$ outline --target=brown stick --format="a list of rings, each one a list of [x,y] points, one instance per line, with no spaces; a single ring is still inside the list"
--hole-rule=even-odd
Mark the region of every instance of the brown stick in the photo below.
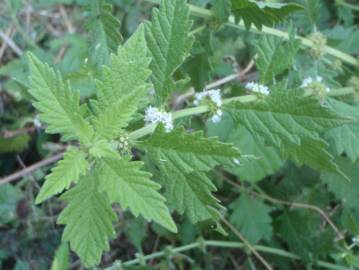
[[[0,186],[10,182],[14,181],[31,173],[43,167],[53,163],[61,159],[63,155],[63,153],[59,153],[49,158],[45,159],[26,168],[17,172],[0,179]]]

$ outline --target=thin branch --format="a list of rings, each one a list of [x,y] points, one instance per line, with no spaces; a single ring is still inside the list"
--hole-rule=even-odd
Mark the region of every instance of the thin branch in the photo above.
[[[23,55],[23,51],[19,48],[9,36],[4,33],[5,32],[0,31],[0,38],[15,52],[18,56],[22,56]]]
[[[308,204],[292,202],[287,201],[275,198],[272,197],[263,192],[258,192],[250,191],[244,187],[234,182],[226,177],[221,178],[226,182],[233,186],[253,195],[260,197],[270,202],[277,204],[285,205],[290,207],[297,208],[307,209],[315,211],[327,222],[337,235],[338,240],[341,240],[345,238],[345,237],[330,218],[323,210],[316,206]]]
[[[230,249],[235,248],[244,248],[245,246],[243,242],[226,241],[206,240],[200,239],[199,241],[186,245],[177,247],[172,249],[172,253],[178,253],[198,248],[202,249],[207,247],[228,248]],[[124,262],[122,262],[119,260],[115,261],[113,265],[102,270],[119,270],[124,268],[121,266],[130,266],[138,264],[142,261],[148,261],[152,259],[160,258],[166,256],[167,252],[163,251],[152,253],[135,259]],[[275,248],[259,245],[253,245],[253,248],[257,251],[269,254],[283,257],[294,260],[301,260],[301,257],[297,255],[287,251]],[[336,264],[333,264],[322,260],[318,260],[313,263],[316,265],[323,268],[335,270],[350,270],[350,268]]]
[[[0,179],[0,186],[5,184],[16,180],[30,174],[35,171],[43,167],[53,163],[61,159],[63,155],[63,153],[59,153],[49,158],[45,159],[26,168],[22,170]]]
[[[222,217],[221,219],[224,224],[236,235],[259,261],[269,270],[273,270],[273,269],[270,264],[266,261],[245,237],[228,221],[224,218]]]

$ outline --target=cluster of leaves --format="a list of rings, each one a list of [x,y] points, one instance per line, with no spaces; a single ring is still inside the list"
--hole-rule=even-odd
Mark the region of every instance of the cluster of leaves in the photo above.
[[[192,2],[211,8],[209,21],[190,18],[190,5],[184,0],[162,0],[159,7],[153,7],[151,20],[140,24],[128,39],[119,34],[121,26],[108,2],[95,0],[83,3],[86,17],[86,31],[91,33],[85,54],[78,56],[72,70],[65,70],[67,57],[55,68],[45,62],[39,53],[28,53],[29,81],[23,73],[16,81],[16,89],[27,90],[47,134],[60,134],[62,143],[67,146],[62,159],[50,170],[35,200],[38,205],[57,195],[64,204],[57,218],[57,223],[64,226],[61,243],[51,269],[67,269],[69,264],[69,247],[77,254],[86,268],[100,264],[103,252],[110,250],[111,241],[126,230],[115,225],[124,223],[123,209],[133,214],[125,216],[132,226],[126,233],[130,242],[141,252],[141,241],[146,237],[145,222],[153,222],[150,228],[165,238],[186,244],[203,235],[216,239],[236,239],[221,226],[221,220],[228,215],[230,221],[251,244],[261,242],[278,249],[286,249],[300,256],[303,262],[310,264],[322,259],[355,267],[359,266],[354,247],[346,245],[346,241],[359,234],[359,214],[357,185],[359,149],[359,111],[355,90],[350,96],[339,97],[301,89],[301,81],[307,77],[323,76],[325,85],[333,89],[349,85],[349,78],[356,75],[351,68],[334,68],[335,59],[326,55],[313,61],[309,53],[300,49],[301,44],[291,26],[287,40],[271,36],[238,35],[238,30],[221,27],[226,21],[242,22],[249,29],[254,26],[259,30],[283,21],[294,12],[294,22],[306,29],[318,23],[322,11],[311,6],[313,1],[286,4],[231,0],[197,1]],[[143,127],[143,114],[149,105],[169,111],[176,93],[194,86],[197,91],[216,78],[233,73],[233,66],[222,60],[228,54],[241,64],[248,61],[247,55],[254,55],[256,69],[255,78],[270,88],[270,95],[254,94],[248,99],[241,97],[247,90],[238,84],[228,85],[221,93],[230,99],[224,101],[222,120],[215,124],[197,115],[204,111],[211,114],[211,107],[186,108],[175,116],[175,128],[168,133],[161,124]],[[323,25],[329,44],[347,53],[357,53],[354,40],[350,45],[345,39],[359,37],[353,18],[331,29]],[[6,189],[0,191],[0,198],[10,206],[0,209],[0,216],[8,223],[15,208],[15,198],[20,199],[19,190],[5,184]],[[332,227],[323,223],[320,215],[310,210],[312,205],[323,209],[333,205],[333,220],[348,237],[336,242]],[[25,134],[10,140],[0,138],[0,152],[19,152],[26,148],[31,136]],[[270,263],[281,269],[300,269],[302,264],[270,257]],[[294,200],[310,207],[305,210],[287,208]],[[195,37],[191,31],[204,22],[210,27],[201,28]],[[218,269],[227,267],[229,259],[222,262]],[[338,8],[338,22],[343,21],[344,17]],[[220,251],[227,259],[231,254]],[[235,187],[227,183],[239,182]]]

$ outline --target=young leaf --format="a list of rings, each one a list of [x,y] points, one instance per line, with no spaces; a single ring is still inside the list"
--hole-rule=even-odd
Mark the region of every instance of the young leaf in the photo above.
[[[161,174],[161,179],[166,189],[168,199],[173,202],[180,213],[186,212],[193,223],[214,217],[214,209],[221,208],[217,201],[210,192],[217,190],[211,181],[204,173],[219,165],[233,163],[233,159],[238,158],[240,154],[231,144],[225,144],[220,142],[214,138],[205,138],[201,132],[189,134],[182,128],[178,128],[170,133],[164,131],[163,127],[159,126],[151,137],[140,144],[147,152],[151,160],[159,167]]]
[[[111,55],[111,62],[109,66],[103,66],[103,76],[101,80],[97,81],[99,107],[107,113],[106,109],[112,105],[116,104],[121,99],[134,91],[140,91],[148,86],[146,82],[152,72],[148,69],[151,59],[147,55],[147,48],[144,33],[144,28],[141,24],[136,31],[127,41],[124,45],[119,47],[116,55]]]
[[[35,98],[34,107],[40,111],[40,119],[48,125],[46,131],[51,134],[60,133],[62,134],[65,140],[73,139],[77,138],[86,143],[89,142],[93,134],[92,126],[81,116],[80,109],[80,98],[79,93],[72,90],[68,82],[64,82],[59,72],[54,71],[48,64],[44,64],[32,54],[28,54],[30,65],[31,77],[30,75],[31,87],[28,92]]]
[[[339,113],[345,116],[355,118],[354,122],[346,124],[328,131],[325,136],[332,144],[334,148],[336,153],[339,155],[346,153],[349,158],[354,162],[359,158],[359,107],[356,103],[355,106],[349,105],[338,100],[330,99],[329,101],[332,108]]]
[[[59,161],[57,166],[53,168],[51,173],[47,177],[46,175],[46,180],[41,189],[36,199],[35,203],[38,204],[51,197],[56,194],[60,193],[64,190],[69,188],[72,182],[77,183],[81,175],[85,174],[89,167],[89,165],[86,159],[86,154],[80,150],[73,147],[69,147],[64,155],[63,160]]]
[[[252,0],[232,0],[232,11],[237,21],[243,19],[246,27],[250,28],[251,24],[253,24],[259,29],[261,29],[263,25],[271,26],[275,23],[279,22],[287,16],[292,13],[303,8],[303,7],[297,4],[293,3],[285,4],[287,3],[268,3],[260,2]]]
[[[281,39],[267,35],[262,37],[259,41],[255,43],[256,47],[256,51],[258,54],[258,58],[256,61],[256,65],[258,70],[260,74],[260,79],[262,83],[266,83],[272,80],[276,76],[281,74],[291,66],[295,55],[299,49],[300,45],[300,41],[291,39],[288,43],[284,43]]]
[[[170,215],[169,211],[165,203],[165,199],[158,191],[161,187],[160,185],[150,180],[151,174],[140,170],[143,164],[135,161],[131,162],[127,159],[122,158],[112,159],[106,158],[99,165],[100,174],[104,179],[100,184],[99,189],[103,192],[107,192],[111,202],[118,202],[124,209],[129,208],[136,217],[140,214],[148,221],[154,221],[173,232],[177,232],[176,226]]]
[[[116,220],[116,216],[112,208],[109,200],[106,194],[98,191],[99,175],[92,171],[80,180],[78,185],[65,193],[60,197],[68,203],[67,207],[62,211],[58,218],[58,224],[66,224],[62,237],[63,241],[68,241],[72,250],[76,252],[85,266],[89,268],[99,264],[101,257],[103,251],[109,249],[108,239],[115,236],[115,232],[112,223]]]
[[[156,93],[157,103],[162,104],[171,92],[175,90],[175,84],[172,77],[173,73],[184,60],[189,53],[194,39],[188,35],[192,24],[189,18],[189,9],[185,0],[171,0],[173,1],[162,0],[159,10],[156,7],[153,11],[152,19],[152,23],[148,23],[146,29],[146,37],[149,50],[153,59],[151,63],[152,79]]]
[[[251,198],[245,193],[240,195],[240,197],[232,203],[231,202],[230,208],[234,210],[230,217],[230,222],[240,230],[240,231],[250,242],[255,243],[262,239],[270,239],[272,235],[272,230],[270,213],[271,211],[270,207],[264,204],[263,201],[257,198]]]
[[[115,51],[122,41],[122,37],[120,31],[120,22],[112,14],[112,6],[104,0],[94,0],[87,2],[89,3],[88,7],[89,15],[86,26],[87,30],[90,34],[90,55],[93,60],[93,62],[99,66],[108,63],[109,59],[111,53]]]
[[[142,88],[133,89],[133,91],[127,95],[121,98],[116,102],[105,108],[93,119],[93,123],[96,133],[99,137],[111,140],[119,136],[121,132],[121,129],[126,127],[130,121],[134,113],[137,111],[139,102],[145,98],[146,94],[146,90],[143,86]]]

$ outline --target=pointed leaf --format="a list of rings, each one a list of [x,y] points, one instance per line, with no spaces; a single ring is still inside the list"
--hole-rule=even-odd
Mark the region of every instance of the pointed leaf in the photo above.
[[[143,25],[140,25],[134,34],[128,39],[124,45],[118,48],[117,54],[111,56],[110,66],[103,66],[103,76],[101,80],[97,81],[98,99],[100,107],[104,110],[114,104],[115,104],[125,96],[132,93],[132,91],[139,91],[145,87],[146,87],[146,82],[152,72],[148,68],[151,59],[147,55],[147,48],[144,33],[144,29]]]
[[[150,180],[151,174],[140,170],[143,164],[142,162],[131,162],[127,159],[121,159],[105,159],[100,165],[100,174],[104,178],[100,185],[100,191],[107,192],[111,202],[118,202],[124,209],[129,208],[136,217],[140,214],[148,221],[154,221],[173,232],[177,232],[176,226],[165,203],[165,199],[158,191],[161,187],[160,185]]]
[[[58,162],[57,166],[53,168],[51,173],[47,177],[46,175],[46,180],[41,189],[36,199],[36,203],[38,204],[51,197],[69,188],[72,182],[77,183],[81,175],[85,174],[89,167],[89,165],[86,159],[86,154],[80,150],[73,147],[69,147],[65,153],[63,159]]]
[[[162,0],[159,9],[155,8],[153,11],[152,22],[147,24],[146,33],[147,44],[153,59],[151,63],[151,68],[153,73],[152,78],[156,94],[157,101],[158,105],[163,103],[171,92],[175,90],[175,84],[172,77],[173,73],[183,62],[190,52],[191,47],[194,39],[188,35],[192,24],[189,18],[189,9],[185,0],[171,0],[173,1]]]
[[[229,164],[233,163],[233,159],[238,158],[240,154],[231,144],[225,144],[220,142],[214,138],[205,138],[201,132],[197,132],[192,134],[187,133],[183,128],[177,129],[168,134],[164,131],[163,127],[159,126],[154,133],[152,137],[140,144],[147,152],[151,160],[159,167],[161,175],[160,177],[166,189],[166,193],[169,200],[174,203],[177,209],[181,213],[186,212],[192,222],[196,222],[211,218],[218,219],[215,209],[219,209],[221,207],[218,202],[210,192],[217,190],[210,179],[204,173],[221,164]]]
[[[54,71],[48,64],[44,64],[33,55],[30,53],[28,54],[30,65],[31,77],[30,75],[31,87],[29,90],[30,94],[35,98],[34,107],[40,111],[40,119],[48,125],[46,131],[51,134],[60,133],[62,134],[65,140],[77,138],[85,142],[89,142],[93,132],[92,128],[86,120],[81,116],[80,107],[80,100],[79,93],[72,90],[68,82],[64,82],[59,72]]]
[[[91,173],[80,180],[78,185],[65,193],[61,198],[68,203],[67,207],[63,210],[58,218],[58,224],[66,224],[62,237],[63,241],[69,241],[71,249],[75,251],[87,269],[100,263],[102,252],[109,249],[108,239],[115,236],[115,232],[112,223],[116,220],[116,216],[112,208],[109,200],[106,194],[98,192],[99,175],[93,171]]]

